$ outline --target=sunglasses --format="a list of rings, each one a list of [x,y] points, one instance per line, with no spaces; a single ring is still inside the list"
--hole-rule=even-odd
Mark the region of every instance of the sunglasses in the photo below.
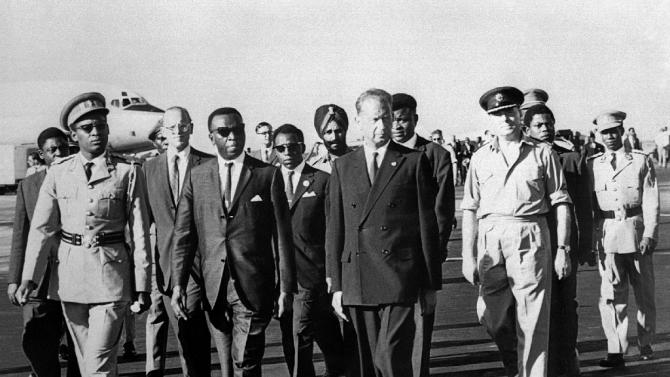
[[[92,132],[93,128],[97,128],[99,130],[103,130],[107,128],[108,124],[105,122],[90,122],[92,123],[81,124],[77,125],[75,129],[80,129],[87,133],[88,133]]]
[[[188,123],[177,123],[173,125],[169,126],[164,126],[164,128],[172,133],[183,132],[188,132],[192,126],[192,122]]]
[[[291,153],[300,153],[303,144],[304,143],[301,142],[297,143],[288,144],[280,145],[275,145],[274,148],[276,150],[280,153]]]
[[[226,138],[232,133],[240,134],[244,131],[244,127],[220,127],[210,132],[213,133],[218,133],[221,137]]]

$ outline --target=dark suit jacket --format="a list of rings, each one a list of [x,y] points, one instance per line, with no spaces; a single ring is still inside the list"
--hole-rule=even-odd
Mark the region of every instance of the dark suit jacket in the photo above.
[[[298,282],[302,288],[322,292],[326,291],[325,274],[325,259],[326,203],[328,191],[329,174],[319,170],[305,163],[301,174],[299,183],[296,187],[293,202],[290,207],[293,236],[293,242],[295,253]]]
[[[441,288],[441,270],[438,229],[435,214],[435,196],[437,189],[433,179],[429,162],[423,153],[390,142],[374,183],[371,188],[367,176],[366,161],[363,148],[343,156],[335,160],[329,188],[329,209],[326,238],[327,276],[331,277],[334,291],[343,291],[343,304],[348,305],[373,305],[399,303],[409,304],[415,302],[420,288],[437,290]]]
[[[447,246],[451,233],[455,210],[455,198],[452,165],[451,160],[456,156],[450,156],[450,153],[442,147],[432,142],[417,135],[417,139],[415,148],[423,152],[428,159],[432,168],[432,175],[438,187],[437,195],[435,199],[435,209],[438,225],[440,240],[440,250],[442,253],[442,261],[447,255]]]
[[[270,154],[268,163],[274,166],[279,166],[279,162],[278,157],[275,150],[271,148],[271,152]],[[262,149],[259,149],[251,151],[250,156],[262,161],[261,150]]]
[[[19,285],[21,282],[27,242],[31,221],[39,193],[41,187],[46,175],[46,170],[41,170],[29,176],[19,183],[17,190],[15,216],[13,226],[13,230],[12,243],[9,266],[8,284],[14,283]],[[37,287],[30,296],[34,298],[46,299],[48,288],[51,267],[50,265],[52,258],[49,258],[49,265],[47,265],[44,274],[39,274],[42,278]],[[54,244],[54,253],[58,245]]]
[[[629,137],[624,137],[624,146],[629,150],[635,149],[640,150],[642,150],[641,144],[639,139],[637,138],[635,138],[633,144],[631,144]]]
[[[159,292],[170,294],[171,284],[171,265],[172,237],[178,198],[174,199],[169,181],[169,169],[166,151],[158,156],[146,162],[143,167],[146,179],[151,221],[156,225],[156,246],[153,254],[155,265],[154,272]],[[205,161],[214,157],[191,147],[186,173],[192,168],[199,165]],[[198,276],[197,271],[193,271]]]
[[[177,212],[174,231],[172,269],[173,279],[185,288],[196,248],[201,256],[204,289],[209,307],[213,308],[219,294],[226,294],[227,281],[223,281],[224,270],[227,266],[241,300],[249,309],[261,312],[272,311],[276,292],[275,285],[278,281],[283,292],[294,292],[296,288],[295,259],[291,243],[290,216],[281,173],[277,168],[264,163],[249,156],[245,156],[242,170],[230,210],[225,209],[220,184],[218,159],[212,159],[190,170],[186,177]]]

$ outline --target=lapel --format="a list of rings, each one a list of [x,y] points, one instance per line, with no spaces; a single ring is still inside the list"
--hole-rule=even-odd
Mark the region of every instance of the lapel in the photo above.
[[[218,203],[218,204],[221,209],[221,213],[228,214],[224,204],[223,194],[221,191],[221,179],[219,173],[219,167],[218,158],[216,158],[214,163],[210,164],[208,173],[209,177],[208,182],[212,182],[213,186],[213,197],[219,199],[214,201]]]
[[[351,152],[355,154],[355,158],[351,159],[352,167],[349,169],[342,165],[342,172],[350,176],[353,182],[350,182],[350,179],[345,179],[347,185],[352,184],[355,188],[355,192],[365,195],[370,191],[370,187],[365,155],[363,146],[354,152]],[[361,199],[361,203],[365,200]],[[349,175],[348,172],[352,173]]]
[[[315,179],[314,177],[315,169],[309,165],[305,164],[302,171],[297,187],[295,188],[295,192],[293,200],[289,208],[292,210],[296,204],[302,196],[313,183]]]
[[[617,160],[616,162],[617,168],[614,172],[613,170],[612,178],[616,177],[619,173],[632,163],[632,159],[626,158],[626,153],[623,154],[617,155]]]
[[[381,195],[391,179],[395,174],[406,158],[398,151],[395,142],[390,142],[381,164],[375,180],[368,194],[360,222],[361,225],[368,216],[374,205]]]
[[[91,179],[87,182],[91,183],[106,179],[111,176],[110,172],[115,170],[115,166],[110,160],[109,156],[106,156],[104,164],[95,164],[91,173]],[[83,165],[81,168],[82,172],[84,170]],[[84,176],[85,178],[85,171]]]
[[[162,192],[159,194],[163,197],[169,197],[174,205],[176,211],[176,206],[175,199],[173,196],[169,180],[169,174],[167,156],[167,151],[157,157],[157,168],[154,174],[156,176],[158,184],[158,190]]]
[[[426,147],[429,142],[427,139],[422,138],[422,137],[417,135],[417,139],[416,142],[414,150],[415,149],[424,152],[426,151],[427,147]]]
[[[249,158],[245,155],[240,176],[238,182],[233,200],[232,199],[231,207],[229,212],[233,212],[233,211],[237,204],[240,196],[242,192],[250,181],[252,177],[252,172],[254,167],[249,163]]]

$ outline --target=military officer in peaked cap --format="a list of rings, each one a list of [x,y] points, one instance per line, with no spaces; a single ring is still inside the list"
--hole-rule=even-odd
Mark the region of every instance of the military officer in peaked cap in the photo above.
[[[548,93],[542,89],[535,88],[527,90],[524,94],[524,100],[520,108],[521,111],[524,112],[529,108],[536,105],[545,105],[549,98]]]
[[[331,173],[334,160],[339,157],[354,150],[346,144],[346,137],[349,124],[348,117],[344,109],[334,104],[321,105],[315,112],[314,119],[314,126],[317,133],[326,148],[326,155],[320,154],[313,151],[306,158],[307,163],[320,170]]]
[[[651,345],[654,337],[656,316],[652,254],[656,245],[659,210],[659,193],[652,160],[643,151],[626,149],[622,143],[623,125],[626,114],[620,111],[607,111],[595,118],[594,122],[605,146],[605,151],[591,156],[587,163],[590,179],[593,204],[594,226],[594,242],[597,253],[601,282],[599,306],[603,329],[608,341],[608,356],[599,363],[604,367],[624,367],[624,356],[628,348],[627,332],[628,320],[627,316],[628,290],[629,283],[633,288],[638,310],[637,317],[638,344],[641,360],[649,360],[653,355]]]
[[[555,212],[558,251],[554,263],[559,279],[569,275],[570,267],[567,254],[569,242],[570,200],[558,158],[549,146],[525,138],[521,131],[520,107],[524,98],[523,93],[514,87],[499,87],[486,92],[480,99],[480,105],[489,115],[496,136],[473,155],[465,184],[462,204],[463,214],[463,274],[471,284],[480,284],[477,307],[481,322],[499,347],[506,371],[511,376],[546,376],[547,362],[552,261],[549,230],[546,215],[551,211]]]
[[[116,357],[120,333],[125,315],[131,302],[136,300],[141,311],[149,307],[150,265],[149,226],[144,179],[138,166],[112,156],[106,152],[109,131],[104,97],[98,93],[85,93],[74,98],[64,107],[61,117],[62,127],[70,129],[80,148],[80,152],[54,162],[48,172],[39,194],[28,239],[21,286],[17,294],[23,302],[39,280],[39,272],[50,257],[56,259],[55,283],[49,286],[51,296],[60,297],[68,329],[74,340],[77,359],[83,376],[100,375],[117,376]],[[48,252],[52,242],[58,243],[57,256],[51,256]]]

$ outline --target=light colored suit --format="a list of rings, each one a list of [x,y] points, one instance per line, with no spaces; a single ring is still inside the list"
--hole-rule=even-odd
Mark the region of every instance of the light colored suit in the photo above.
[[[627,316],[628,282],[632,285],[635,295],[638,308],[637,318],[638,342],[640,347],[650,346],[655,332],[656,312],[654,294],[654,279],[652,255],[648,253],[643,256],[639,251],[639,243],[645,237],[657,240],[657,233],[659,214],[659,193],[652,159],[643,152],[622,147],[613,158],[610,150],[593,156],[587,161],[593,202],[594,220],[594,236],[595,248],[599,253],[599,268],[602,280],[601,285],[600,309],[603,329],[608,340],[608,353],[625,353],[628,347],[627,334],[628,320]],[[611,164],[614,157],[616,169]]]
[[[116,375],[116,354],[121,326],[129,303],[137,291],[149,292],[151,288],[149,226],[144,180],[141,170],[123,160],[107,155],[92,168],[91,178],[87,180],[82,155],[76,154],[55,162],[49,170],[40,191],[33,218],[27,244],[23,280],[39,281],[39,274],[49,255],[50,243],[58,239],[61,231],[83,236],[81,245],[74,245],[61,240],[59,244],[54,276],[48,290],[51,297],[60,297],[69,330],[75,342],[75,347],[82,375],[100,374],[105,375]],[[97,234],[123,232],[127,230],[130,247],[123,241],[104,245],[96,245],[93,239]]]

